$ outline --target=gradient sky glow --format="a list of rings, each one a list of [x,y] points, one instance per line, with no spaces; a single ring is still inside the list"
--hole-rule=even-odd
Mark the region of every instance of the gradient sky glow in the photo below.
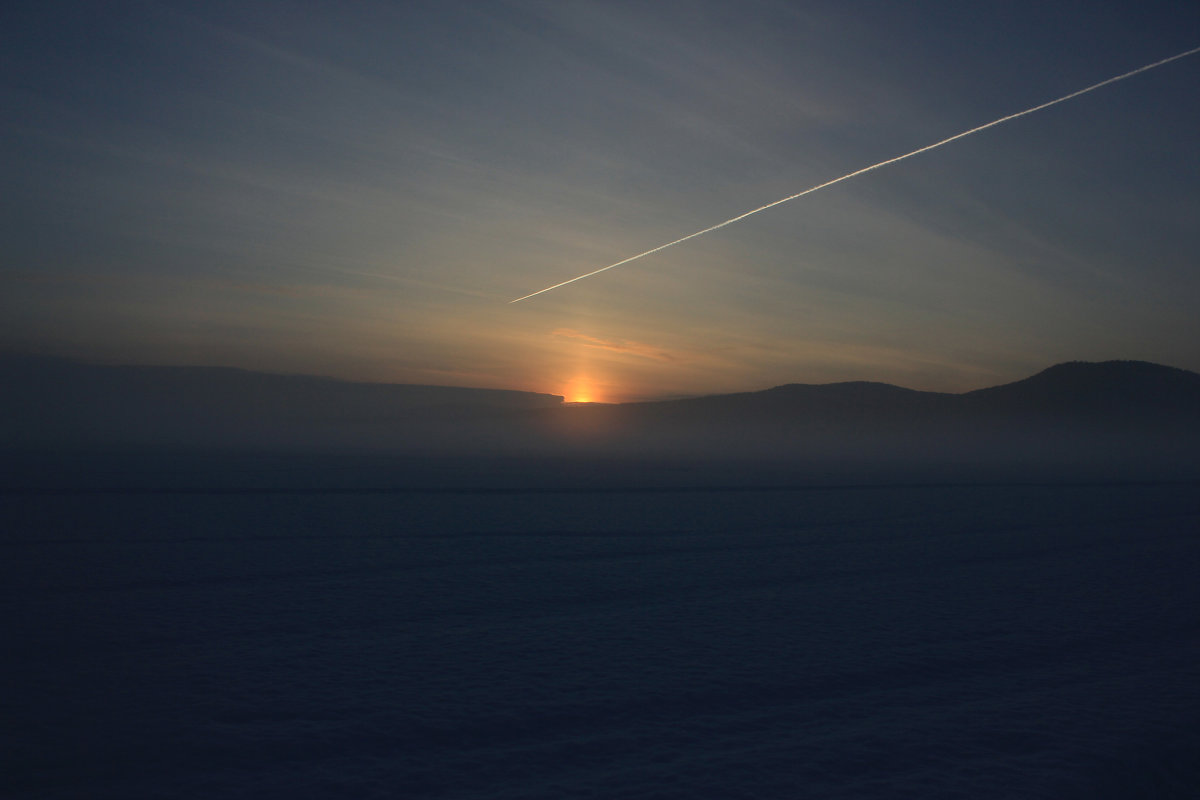
[[[1200,5],[1174,2],[571,2],[407,2],[393,3],[154,2],[40,3],[0,12],[2,222],[0,226],[0,351],[69,356],[112,363],[214,364],[362,379],[549,391],[577,399],[614,400],[765,388],[780,383],[870,379],[954,392],[1015,379],[1062,360],[1134,358],[1200,371],[1200,57],[1188,58],[777,208],[632,264],[512,306],[509,301],[811,186],[1200,44]]]

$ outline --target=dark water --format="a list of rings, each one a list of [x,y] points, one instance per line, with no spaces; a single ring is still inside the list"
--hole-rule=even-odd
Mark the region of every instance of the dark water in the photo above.
[[[1029,485],[567,492],[11,492],[0,495],[4,767],[0,795],[15,798],[329,797],[564,798],[883,798],[1196,797],[1200,759],[1200,489],[1194,484]]]

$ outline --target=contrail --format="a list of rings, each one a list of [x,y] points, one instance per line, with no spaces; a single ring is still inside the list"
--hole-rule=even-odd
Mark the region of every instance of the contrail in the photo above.
[[[906,153],[857,170],[772,202],[698,231],[603,267],[542,289],[509,302],[516,303],[620,266],[729,225],[771,208],[891,164],[934,149],[1001,124],[1070,100],[1103,87],[1200,52],[1200,46],[1188,50],[1091,85],[1058,98],[1000,118]]]

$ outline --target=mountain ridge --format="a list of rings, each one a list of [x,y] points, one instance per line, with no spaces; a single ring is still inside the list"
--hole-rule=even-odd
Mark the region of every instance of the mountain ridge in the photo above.
[[[809,383],[790,383],[777,385],[766,389],[657,401],[639,401],[639,404],[663,402],[688,402],[710,398],[757,395],[836,387],[857,387],[941,396],[963,396],[1012,387],[1044,384],[1069,375],[1073,377],[1081,373],[1103,374],[1110,377],[1115,376],[1118,369],[1143,375],[1176,376],[1200,387],[1200,373],[1147,361],[1133,360],[1109,360],[1100,362],[1078,361],[1059,362],[1030,376],[1003,384],[958,392],[945,392],[916,389],[880,381],[858,380],[813,384]]]
[[[843,416],[854,413],[916,413],[957,415],[983,412],[1051,416],[1113,412],[1118,414],[1163,413],[1179,416],[1197,416],[1200,412],[1200,373],[1143,361],[1114,360],[1099,362],[1070,361],[1056,364],[1030,376],[1013,382],[957,393],[918,390],[877,381],[850,381],[822,384],[785,384],[757,391],[618,405],[664,410],[698,408],[731,410],[737,407],[764,413],[794,413],[802,411],[822,411]]]
[[[739,453],[788,457],[801,453],[1008,450],[1059,441],[1062,447],[1093,449],[1121,437],[1123,449],[1165,445],[1181,453],[1200,439],[1200,373],[1139,361],[1063,362],[1017,381],[956,394],[917,390],[874,381],[782,385],[757,391],[621,404],[572,405],[555,395],[505,390],[353,382],[314,376],[279,375],[222,367],[99,366],[59,359],[0,359],[0,448],[149,446],[299,449],[323,448],[420,453],[676,453],[684,456]]]
[[[1200,388],[1200,373],[1184,369],[1141,360],[1118,360],[1092,361],[1072,360],[1051,365],[1027,377],[1001,384],[958,392],[917,389],[876,380],[854,380],[819,383],[790,382],[761,389],[664,399],[637,400],[620,403],[600,403],[596,405],[642,406],[666,403],[687,403],[725,398],[788,394],[816,390],[840,391],[852,389],[945,397],[976,395],[1019,387],[1044,385],[1066,377],[1077,378],[1086,374],[1111,378],[1128,377],[1132,373],[1159,378],[1171,376]],[[477,393],[545,398],[563,403],[563,396],[542,392],[497,388],[367,381],[301,373],[277,373],[240,367],[212,365],[122,364],[102,364],[55,356],[37,356],[0,353],[0,373],[10,378],[20,372],[33,373],[64,372],[69,371],[154,376],[176,376],[180,375],[213,376],[342,387],[380,387]]]

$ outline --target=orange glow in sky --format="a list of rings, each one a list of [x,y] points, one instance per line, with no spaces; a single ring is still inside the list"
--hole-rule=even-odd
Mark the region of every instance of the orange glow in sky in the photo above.
[[[600,397],[596,386],[588,376],[577,376],[568,383],[562,392],[566,402],[602,402],[604,398]]]

